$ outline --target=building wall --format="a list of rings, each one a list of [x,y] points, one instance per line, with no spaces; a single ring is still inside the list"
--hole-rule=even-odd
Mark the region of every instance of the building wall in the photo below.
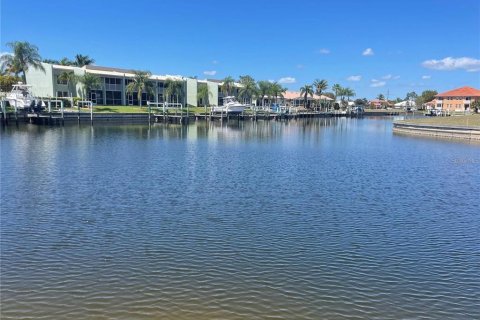
[[[440,102],[443,110],[447,110],[452,111],[458,110],[463,111],[471,107],[476,98],[472,97],[445,97],[447,98],[437,99],[437,106]]]
[[[83,85],[78,81],[66,85],[57,83],[57,75],[60,75],[64,70],[47,63],[42,63],[45,69],[45,72],[31,68],[26,74],[27,78],[27,83],[32,85],[32,92],[35,96],[42,97],[55,97],[58,91],[71,93],[72,97],[80,97],[85,100],[85,93],[83,89]],[[198,106],[198,82],[196,79],[186,78],[185,87],[185,96],[183,100],[186,103],[193,106]],[[111,75],[107,72],[104,74],[97,74],[102,80],[104,84],[98,90],[103,91],[103,103],[106,103],[106,94],[109,90],[105,83],[105,77],[114,78],[122,78],[122,85],[113,91],[121,91],[121,95],[122,105],[128,105],[125,96],[125,76]],[[215,82],[207,81],[207,85],[209,92],[209,101],[211,105],[217,105],[220,96],[219,83]],[[87,72],[82,68],[74,67],[70,69],[78,77],[82,76]],[[165,82],[162,80],[154,80],[155,86],[155,99],[158,103],[158,93],[162,93],[162,89],[157,88],[157,82]],[[102,104],[102,100],[97,103]],[[236,92],[232,94],[236,95]]]
[[[186,78],[186,104],[196,107],[197,107],[197,81],[196,79]]]
[[[53,69],[51,64],[43,63],[42,64],[45,70],[45,72],[41,70],[30,67],[26,73],[26,78],[27,84],[32,85],[32,94],[37,97],[53,97],[55,96],[53,84]]]
[[[219,89],[218,91],[218,83],[214,82],[207,81],[207,85],[209,93],[209,101],[210,105],[217,105]]]

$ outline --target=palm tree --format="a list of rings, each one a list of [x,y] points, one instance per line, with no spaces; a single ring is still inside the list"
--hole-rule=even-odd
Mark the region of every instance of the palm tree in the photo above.
[[[179,99],[179,96],[183,96],[183,81],[170,78],[166,80],[165,85],[165,90],[164,92],[167,102],[171,96],[175,96],[178,103]]]
[[[57,64],[57,65],[61,63],[57,60],[53,59],[43,59],[43,61],[42,62],[50,64]]]
[[[349,106],[348,102],[350,101],[350,97],[356,96],[355,95],[355,91],[352,89],[347,87],[343,89],[343,94],[346,98],[347,96],[347,108],[349,111]]]
[[[317,94],[320,98],[322,94],[328,87],[328,83],[327,80],[321,79],[323,80],[316,79],[313,84],[313,85],[315,89],[315,94]]]
[[[58,75],[58,79],[63,82],[63,81],[67,83],[66,84],[67,88],[70,88],[70,84],[73,83],[75,83],[77,81],[77,77],[75,76],[73,72],[65,71]]]
[[[234,86],[235,81],[231,76],[227,76],[223,81],[222,86],[222,92],[224,92],[227,96],[230,95],[232,90]]]
[[[207,114],[207,106],[211,105],[210,104],[210,98],[214,96],[213,95],[208,89],[208,85],[203,83],[202,83],[198,85],[197,90],[197,95],[198,103],[200,106],[200,101],[202,101],[205,108],[205,114]]]
[[[134,92],[137,92],[138,104],[141,108],[142,104],[142,94],[144,91],[147,93],[147,97],[154,94],[154,84],[150,80],[151,73],[148,71],[135,71],[135,75],[132,82],[129,83],[126,87],[126,92],[133,95]]]
[[[94,63],[96,61],[87,55],[84,55],[78,54],[75,56],[75,60],[73,63],[75,66],[82,67],[86,65],[90,65]]]
[[[283,98],[283,92],[284,94],[287,90],[287,89],[283,87],[277,82],[273,82],[270,86],[270,91],[275,100],[275,103],[277,103],[277,97],[279,97]]]
[[[63,65],[68,66],[75,65],[75,63],[67,58],[65,57],[61,59],[58,63],[59,65]]]
[[[82,76],[77,77],[77,80],[83,85],[83,89],[82,92],[84,95],[84,97],[90,98],[90,94],[92,90],[100,88],[102,84],[102,79],[97,76],[93,74],[87,73],[86,73]]]
[[[333,92],[334,90],[335,96],[335,100],[336,102],[338,95],[339,97],[339,94],[342,90],[343,88],[338,84],[334,84],[332,87]]]
[[[271,83],[268,81],[258,81],[257,86],[258,84],[258,95],[261,99],[262,103],[262,106],[264,106],[264,98],[265,96],[270,94],[271,88]]]
[[[302,97],[303,94],[304,100],[304,106],[307,107],[308,97],[309,94],[312,98],[314,93],[312,85],[304,85],[304,86],[300,88],[300,93]]]
[[[42,60],[38,52],[38,47],[27,42],[14,41],[16,42],[7,43],[7,46],[11,48],[14,54],[5,54],[1,56],[1,63],[7,65],[10,70],[18,76],[19,73],[22,73],[22,79],[25,84],[26,82],[26,73],[30,67],[46,72],[41,62]]]
[[[379,94],[377,97],[378,100],[385,100],[385,96],[383,94]]]
[[[242,76],[240,77],[240,81],[241,87],[239,88],[239,92],[238,94],[240,99],[242,99],[245,101],[249,101],[249,103],[251,103],[252,97],[257,94],[258,89],[255,81],[252,77],[248,76]]]

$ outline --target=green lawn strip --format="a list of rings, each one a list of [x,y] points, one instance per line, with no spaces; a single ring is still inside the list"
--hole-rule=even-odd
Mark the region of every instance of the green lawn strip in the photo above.
[[[480,127],[480,114],[476,114],[472,115],[459,116],[437,117],[426,117],[404,120],[398,121],[398,123],[415,124],[421,125],[444,126],[451,126],[474,127]]]

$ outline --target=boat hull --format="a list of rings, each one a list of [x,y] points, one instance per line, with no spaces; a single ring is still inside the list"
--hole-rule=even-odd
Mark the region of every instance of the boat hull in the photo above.
[[[217,112],[234,113],[243,113],[246,107],[244,106],[220,106],[218,107],[213,107],[213,112]]]
[[[23,100],[11,98],[6,97],[8,98],[6,99],[9,103],[11,107],[19,109],[23,109],[28,108],[33,104],[33,101],[31,100],[25,99],[27,100]]]

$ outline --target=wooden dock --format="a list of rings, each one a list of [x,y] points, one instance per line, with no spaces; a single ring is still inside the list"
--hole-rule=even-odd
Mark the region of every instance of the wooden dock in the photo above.
[[[195,114],[189,113],[112,113],[68,112],[52,112],[30,113],[26,112],[8,113],[2,113],[2,125],[7,125],[10,123],[29,123],[39,125],[63,125],[67,123],[89,124],[100,123],[143,123],[147,124],[152,123],[170,123],[187,124],[191,121],[196,121],[200,120],[209,121],[284,121],[309,118],[350,117],[357,117],[357,115],[348,114],[343,112],[334,111],[332,112],[311,112],[289,113],[260,112],[228,114],[226,113],[199,113]],[[366,112],[360,116],[372,116],[399,115],[398,112],[389,111],[384,113],[376,112]]]

